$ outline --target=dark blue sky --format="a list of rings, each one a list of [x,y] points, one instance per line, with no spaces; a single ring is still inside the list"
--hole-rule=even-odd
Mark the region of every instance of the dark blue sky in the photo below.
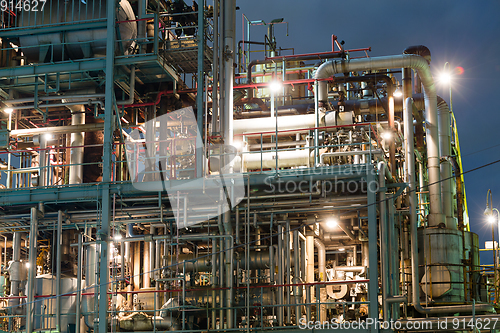
[[[429,48],[432,55],[431,69],[436,76],[447,60],[453,67],[462,66],[465,72],[453,80],[453,110],[458,124],[464,171],[469,170],[500,159],[500,108],[499,104],[500,88],[500,1],[494,0],[475,1],[407,0],[358,1],[296,0],[237,0],[237,41],[242,40],[242,13],[252,20],[262,20],[266,22],[282,17],[289,22],[289,34],[287,38],[285,25],[276,25],[276,35],[278,46],[295,48],[295,53],[322,52],[331,50],[331,35],[336,34],[340,40],[344,40],[346,49],[373,47],[370,56],[378,56],[399,54],[408,46],[421,44]],[[480,236],[480,247],[484,249],[484,240],[491,240],[491,228],[483,216],[486,203],[486,191],[491,188],[493,195],[493,206],[500,209],[500,163],[464,175],[471,227]],[[251,29],[251,40],[263,40],[267,28],[258,26]],[[449,89],[438,85],[438,94],[449,102]],[[491,261],[491,253],[482,255],[482,261]],[[495,237],[498,241],[498,233],[495,228]]]

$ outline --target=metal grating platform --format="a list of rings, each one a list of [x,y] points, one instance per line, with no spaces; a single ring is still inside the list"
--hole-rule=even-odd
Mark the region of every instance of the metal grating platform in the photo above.
[[[167,41],[162,55],[170,65],[174,67],[177,71],[187,73],[196,73],[198,70],[198,47],[196,39],[180,39],[182,40]],[[204,71],[210,71],[212,62],[213,52],[212,48],[205,47],[204,58]]]

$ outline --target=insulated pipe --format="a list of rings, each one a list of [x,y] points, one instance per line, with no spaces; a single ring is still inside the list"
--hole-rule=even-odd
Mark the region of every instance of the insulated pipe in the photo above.
[[[82,235],[78,233],[78,240],[77,271],[77,279],[76,284],[77,282],[76,290],[77,288],[77,294],[75,302],[76,304],[76,314],[75,333],[80,333],[81,312],[82,286],[82,258],[83,254],[82,239]]]
[[[443,213],[446,217],[446,226],[454,230],[457,230],[457,224],[454,218],[452,202],[452,166],[449,160],[443,159],[440,167],[442,179],[441,185],[442,199]],[[438,103],[437,106],[439,123],[438,121],[439,135],[439,143],[441,158],[451,155],[451,113],[446,102],[439,96],[437,98]]]
[[[357,273],[360,275],[364,274],[366,271],[366,267],[368,266],[337,266],[336,265],[335,270],[347,272],[352,272]],[[368,243],[367,241],[366,243]]]
[[[309,166],[311,157],[308,147],[304,149],[291,151],[281,151],[276,154],[276,152],[248,153],[243,155],[243,167],[245,170],[268,169],[276,169],[276,164],[278,164],[278,168]],[[276,162],[276,155],[278,155],[278,158]]]
[[[61,310],[60,312],[61,306],[61,270],[62,252],[63,242],[62,229],[63,213],[60,209],[58,212],[57,228],[57,238],[56,245],[57,243],[56,262],[56,321],[56,330],[61,333]]]
[[[213,46],[212,53],[213,51],[212,72],[213,76],[212,91],[212,117],[211,121],[212,127],[212,136],[219,132],[218,126],[220,126],[219,119],[219,85],[218,78],[219,70],[218,65],[219,49],[218,40],[219,30],[218,26],[219,14],[219,7],[218,0],[214,0],[213,19]]]
[[[36,257],[38,226],[38,210],[36,207],[32,207],[31,210],[30,228],[29,241],[29,258],[28,281],[26,287],[27,291],[26,308],[26,332],[34,332],[34,321],[35,317],[34,308],[34,304],[36,288],[35,284],[36,270]],[[61,311],[58,308],[57,311]]]
[[[398,68],[412,68],[417,72],[422,82],[424,89],[426,128],[428,168],[429,180],[430,205],[429,226],[437,226],[444,220],[441,205],[440,170],[439,155],[437,105],[436,90],[427,60],[421,56],[404,54],[391,56],[358,59],[330,61],[323,64],[319,67],[315,74],[315,79],[318,80],[330,77],[336,74],[343,73],[373,70],[380,70]],[[318,100],[327,100],[327,94],[326,83],[323,81],[319,81]]]
[[[319,277],[318,282],[326,281],[326,250],[325,246],[322,241],[317,238],[314,238],[314,246],[317,248],[318,252],[318,265]]]
[[[105,97],[105,94],[84,94],[78,95],[67,95],[45,96],[39,96],[37,101],[49,101],[67,99],[71,100],[76,101],[86,102],[90,100],[94,100]],[[29,98],[25,98],[6,100],[2,102],[5,104],[18,104],[25,103],[34,102],[34,97],[27,97]]]
[[[71,147],[76,147],[70,149],[70,155],[69,178],[69,184],[79,184],[83,183],[84,144],[84,132],[72,132],[71,135]],[[72,112],[71,121],[71,126],[76,126],[85,124],[85,105],[80,105],[75,108],[70,108]]]
[[[387,213],[387,208],[385,182],[385,172],[386,166],[385,162],[379,162],[378,165],[379,187],[379,199],[380,231],[380,249],[381,265],[382,277],[381,275],[382,283],[382,295],[383,317],[384,321],[389,320],[389,305],[386,299],[389,293],[389,276],[390,278],[388,260],[388,241],[387,232],[388,234],[387,226],[388,222]]]
[[[373,150],[366,150],[350,151],[330,152],[324,153],[320,155],[320,162],[324,164],[324,159],[327,157],[334,157],[351,156],[370,155],[368,154],[377,155],[383,155],[384,153],[382,149],[377,149]]]
[[[43,134],[47,133],[56,134],[71,133],[80,132],[101,131],[104,127],[104,123],[90,123],[92,124],[72,125],[66,126],[44,127],[25,129],[11,130],[11,137],[19,137],[32,136],[38,134]]]
[[[306,282],[309,283],[313,283],[314,281],[314,266],[315,268],[314,261],[314,235],[311,234],[306,236],[306,247],[307,263]]]
[[[346,226],[341,223],[337,223],[338,227],[347,235],[350,240],[355,240],[355,236],[353,234]]]
[[[327,280],[326,273],[326,250],[325,246],[323,242],[317,238],[314,238],[314,244],[318,251],[318,265],[319,277],[318,282],[322,282]],[[316,295],[317,299],[319,296],[321,304],[322,303],[326,302],[326,292],[325,288],[319,288],[320,295]],[[326,307],[323,303],[320,307],[320,317],[322,320],[326,319]]]
[[[407,145],[406,150],[406,165],[408,169],[410,202],[410,224],[411,246],[411,257],[412,287],[413,307],[419,312],[425,314],[435,314],[461,312],[469,312],[473,310],[474,305],[443,306],[439,307],[423,308],[420,303],[419,267],[418,262],[417,217],[417,203],[415,177],[415,163],[413,139],[412,116],[411,112],[412,108],[412,99],[407,97],[405,105],[406,105],[404,116],[404,131],[406,138]],[[490,308],[490,304],[479,304],[474,306],[478,312],[481,308],[485,311],[486,307]]]
[[[235,31],[235,13],[236,7],[235,0],[223,0],[224,22],[223,28],[224,32],[224,49],[220,50],[225,54],[224,75],[225,78],[224,83],[224,91],[226,92],[224,100],[224,122],[223,124],[224,128],[223,136],[225,145],[232,145],[233,141],[233,95],[234,73],[234,69],[233,65],[234,61],[234,55],[235,43],[234,39]],[[228,328],[232,328],[232,318],[228,318]],[[231,325],[229,325],[229,321],[231,321]]]
[[[300,277],[300,265],[299,242],[299,230],[293,230],[293,246],[294,268],[294,277],[293,284],[298,284],[301,282]],[[302,294],[302,287],[297,286],[293,288],[294,301],[296,305],[295,310],[295,317],[297,321],[301,316],[301,308],[298,304],[300,303],[300,298]]]
[[[156,270],[155,263],[155,241],[151,240],[149,243],[149,259],[150,279],[156,280],[155,277],[155,268]],[[154,226],[150,226],[150,234],[154,236],[156,232],[156,228]]]
[[[21,240],[22,232],[15,232],[13,235],[13,251],[12,258],[13,262],[10,264],[9,269],[10,274],[11,286],[10,294],[15,297],[19,295],[19,285],[21,281],[21,265],[20,261],[21,255]],[[8,305],[11,310],[13,314],[18,312],[19,309],[17,308],[20,304],[20,298],[13,298],[8,300]]]

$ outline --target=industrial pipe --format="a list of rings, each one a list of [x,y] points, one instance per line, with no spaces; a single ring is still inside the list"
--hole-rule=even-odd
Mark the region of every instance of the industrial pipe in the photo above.
[[[84,132],[72,132],[70,140],[71,140],[71,146],[76,148],[70,148],[70,156],[69,179],[69,184],[79,184],[83,183],[84,144]],[[71,121],[71,126],[79,126],[85,124],[85,106],[80,104],[77,108],[70,108],[72,112]]]
[[[389,272],[388,245],[388,238],[387,236],[388,232],[387,227],[388,223],[387,212],[385,174],[386,165],[385,162],[379,162],[378,165],[379,187],[379,208],[380,224],[380,248],[381,268],[382,274],[381,278],[382,284],[382,295],[383,317],[384,321],[389,320],[389,303],[385,300],[389,293],[389,280],[390,276]]]
[[[472,312],[473,305],[442,306],[438,307],[431,307],[423,308],[420,303],[419,267],[418,262],[417,217],[416,211],[417,207],[415,176],[415,161],[414,152],[412,122],[411,123],[412,116],[411,112],[412,108],[412,99],[407,97],[405,105],[406,105],[404,116],[405,119],[404,124],[405,129],[404,131],[407,143],[406,152],[406,166],[408,170],[410,205],[410,224],[411,246],[412,295],[414,308],[419,312],[425,314],[438,314],[447,313]],[[475,307],[477,311],[491,311],[492,306],[488,304],[477,304]]]
[[[319,80],[327,78],[336,74],[352,72],[389,69],[398,68],[410,68],[415,69],[423,83],[425,95],[424,95],[426,110],[425,119],[426,117],[428,171],[429,177],[430,206],[429,225],[435,226],[444,221],[441,205],[440,170],[439,155],[437,105],[436,90],[427,60],[420,56],[404,54],[384,57],[377,57],[365,59],[352,59],[348,61],[343,60],[331,61],[322,64],[315,73],[315,79]],[[327,91],[326,82],[319,81],[318,100],[327,100]]]
[[[457,230],[457,223],[454,217],[452,202],[452,166],[449,160],[442,160],[440,167],[442,180],[441,185],[442,199],[443,213],[446,217],[446,226],[454,230]],[[438,120],[440,156],[442,157],[451,155],[451,113],[447,104],[440,96],[437,96],[437,102]]]

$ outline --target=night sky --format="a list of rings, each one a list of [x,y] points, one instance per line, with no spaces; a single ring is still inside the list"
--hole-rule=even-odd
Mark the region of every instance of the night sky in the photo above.
[[[500,86],[500,1],[493,0],[479,1],[444,1],[440,0],[410,1],[330,1],[264,0],[238,1],[236,42],[242,39],[242,13],[252,20],[263,20],[268,23],[273,19],[282,18],[289,23],[289,37],[286,36],[286,24],[277,25],[275,31],[278,46],[283,48],[294,47],[295,53],[322,52],[331,51],[331,34],[337,35],[339,40],[344,40],[346,49],[372,47],[371,57],[400,54],[408,45],[425,45],[430,49],[432,56],[431,68],[435,78],[443,69],[444,64],[448,61],[452,68],[463,67],[463,75],[455,75],[452,82],[453,110],[457,121],[464,172],[500,159],[500,108],[499,104]],[[484,241],[491,240],[491,227],[483,215],[486,204],[487,189],[492,189],[493,206],[500,209],[500,163],[464,175],[471,229],[479,235],[480,248],[484,248]],[[251,30],[251,40],[262,41],[267,31],[265,26],[253,26]],[[449,103],[449,87],[438,84],[438,94]],[[490,252],[481,254],[481,263],[492,261]],[[495,227],[495,239],[498,240],[498,232]]]

